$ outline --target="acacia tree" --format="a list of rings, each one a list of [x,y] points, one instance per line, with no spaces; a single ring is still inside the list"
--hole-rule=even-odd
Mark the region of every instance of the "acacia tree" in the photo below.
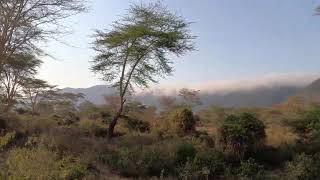
[[[19,94],[19,90],[21,90],[21,87],[25,79],[29,78],[33,78],[33,77],[37,72],[37,68],[41,65],[42,61],[38,59],[34,56],[29,54],[17,54],[19,55],[12,56],[10,61],[4,65],[4,70],[2,74],[2,79],[3,79],[1,83],[4,89],[4,102],[5,106],[4,110],[5,112],[10,111],[16,99]]]
[[[192,107],[194,106],[201,105],[202,103],[198,93],[199,93],[199,90],[194,90],[186,88],[182,88],[179,92],[179,94],[178,94],[183,100],[185,104]]]
[[[54,107],[56,112],[63,114],[71,112],[75,112],[77,109],[77,103],[85,97],[85,95],[81,93],[77,93],[63,92],[60,90],[57,91],[51,94],[49,99],[48,97],[47,100],[47,101],[51,101]]]
[[[157,82],[156,77],[164,77],[171,74],[173,70],[172,62],[166,55],[173,54],[178,56],[194,49],[193,41],[194,36],[190,35],[189,28],[190,23],[186,22],[183,18],[171,12],[159,3],[133,5],[129,8],[128,15],[113,24],[111,31],[97,31],[95,35],[94,49],[98,54],[93,61],[92,71],[102,75],[102,79],[106,81],[118,89],[119,103],[118,111],[109,125],[109,139],[113,136],[114,128],[122,114],[124,105],[126,101],[126,97],[133,92],[134,87],[148,87],[150,82]]]
[[[25,101],[25,103],[29,105],[31,109],[32,113],[32,115],[35,115],[37,111],[37,106],[40,101],[44,98],[49,98],[53,96],[51,95],[56,93],[56,91],[55,86],[50,85],[45,81],[38,79],[26,79],[23,84],[23,98]]]
[[[33,53],[37,53],[41,52],[38,45],[47,39],[56,37],[55,35],[65,32],[66,27],[62,27],[61,20],[85,10],[84,1],[82,0],[1,0],[0,3],[0,74],[2,73],[5,64],[12,59],[11,56],[24,52]]]

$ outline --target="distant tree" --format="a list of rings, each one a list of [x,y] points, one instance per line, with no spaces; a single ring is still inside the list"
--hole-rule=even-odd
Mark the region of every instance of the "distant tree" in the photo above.
[[[62,92],[61,90],[57,90],[55,93],[51,92],[50,98],[47,99],[53,103],[55,108],[55,112],[62,113],[62,114],[70,112],[74,112],[77,111],[78,102],[84,98],[84,94],[80,93],[78,93]]]
[[[37,108],[40,101],[44,98],[51,98],[56,92],[55,88],[56,86],[49,85],[47,82],[39,79],[26,79],[23,84],[23,99],[25,100],[24,102],[31,108],[32,114],[33,115],[35,115],[37,112]]]
[[[48,39],[57,37],[55,36],[66,31],[66,27],[62,26],[61,21],[62,20],[70,16],[84,11],[85,9],[84,1],[80,0],[1,0],[0,3],[0,74],[2,74],[5,64],[9,62],[15,54],[26,53],[32,54],[41,52],[39,47],[40,43],[38,42],[43,42]]]
[[[194,90],[186,88],[184,88],[180,90],[178,95],[182,98],[185,104],[192,107],[195,106],[201,105],[202,103],[198,93],[199,93],[199,90]]]
[[[176,101],[176,98],[171,96],[160,96],[158,97],[158,101],[160,104],[161,108],[165,111],[169,111],[173,109],[175,105]]]
[[[41,65],[42,61],[38,59],[34,56],[29,54],[17,54],[19,55],[12,56],[10,61],[4,65],[4,70],[2,74],[2,77],[3,81],[1,81],[4,91],[4,102],[5,106],[4,110],[5,112],[10,111],[10,110],[13,106],[19,93],[21,86],[26,78],[33,78],[33,77],[37,72],[37,68]]]
[[[129,10],[128,15],[113,24],[113,29],[110,31],[97,31],[95,36],[94,49],[99,53],[93,61],[92,71],[101,74],[103,80],[118,88],[119,106],[117,111],[113,119],[109,125],[109,139],[113,136],[114,129],[118,120],[122,114],[124,105],[126,101],[126,97],[132,93],[135,86],[142,87],[148,87],[150,82],[157,82],[156,77],[163,77],[172,73],[173,69],[171,60],[167,58],[167,54],[173,54],[178,56],[194,49],[193,42],[194,37],[190,35],[188,28],[190,23],[186,22],[183,18],[171,12],[159,3],[152,3],[148,5],[143,4],[139,5],[132,5]]]

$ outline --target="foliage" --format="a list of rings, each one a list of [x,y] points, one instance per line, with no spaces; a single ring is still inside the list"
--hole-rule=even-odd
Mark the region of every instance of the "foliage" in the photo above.
[[[146,132],[150,132],[150,124],[148,122],[144,121],[134,118],[127,117],[125,118],[126,120],[126,124],[127,128],[133,130],[144,133]]]
[[[80,163],[79,159],[75,158],[71,156],[68,156],[59,161],[59,167],[61,172],[60,177],[61,175],[61,179],[66,179],[71,180],[76,179],[80,179],[85,176],[89,173],[87,167],[84,165]]]
[[[107,151],[102,158],[104,162],[110,166],[114,169],[120,172],[121,175],[128,177],[145,177],[160,176],[164,170],[166,174],[174,170],[174,163],[173,161],[174,157],[172,153],[168,152],[163,146],[157,145],[153,145],[151,146],[147,146],[132,148],[125,149],[114,151]]]
[[[2,150],[12,143],[15,139],[16,137],[16,133],[14,130],[13,132],[9,132],[7,133],[3,136],[1,137],[0,135],[0,150]]]
[[[223,154],[220,153],[213,150],[209,151],[204,151],[200,152],[196,155],[194,159],[190,159],[182,166],[178,169],[179,175],[182,179],[190,179],[194,180],[203,179],[203,180],[208,179],[214,179],[218,178],[222,175],[224,174],[224,170],[226,167],[224,160]]]
[[[172,128],[175,132],[179,134],[183,134],[187,133],[192,132],[195,130],[196,121],[193,114],[192,110],[185,108],[181,107],[183,108],[179,108],[170,113],[168,117],[170,128]]]
[[[103,137],[107,135],[107,131],[103,123],[96,120],[81,120],[78,125],[81,130],[88,134],[92,136]]]
[[[196,90],[186,89],[188,88],[184,88],[180,90],[178,95],[180,96],[186,105],[192,107],[197,106],[202,104],[201,100],[198,94],[200,92]]]
[[[294,120],[291,122],[289,122],[289,125],[293,128],[294,132],[298,134],[300,142],[305,143],[313,143],[320,142],[320,108],[312,108],[301,112],[298,118],[299,119]]]
[[[46,149],[41,148],[33,149],[19,148],[21,149],[15,149],[10,151],[6,163],[8,167],[9,178],[14,179],[71,179],[80,178],[84,176],[87,172],[86,167],[80,164],[77,160],[70,158],[59,160],[58,155],[55,153]]]
[[[319,155],[315,155],[313,156],[304,154],[300,154],[296,156],[292,162],[288,162],[286,166],[286,176],[288,179],[297,180],[308,180],[319,179],[320,177],[319,173],[320,169],[320,160]]]
[[[282,144],[277,147],[267,146],[265,146],[260,148],[254,153],[250,156],[259,162],[263,164],[274,168],[281,167],[286,163],[286,162],[291,161],[298,151],[296,145],[290,144]]]
[[[10,61],[16,55],[22,53],[29,53],[38,55],[42,52],[40,48],[40,43],[51,38],[55,37],[55,35],[62,33],[61,20],[73,15],[84,11],[85,7],[83,1],[73,0],[64,1],[58,0],[51,0],[49,4],[47,0],[27,1],[29,0],[0,0],[0,31],[1,29],[0,38],[1,39],[0,46],[0,75],[2,75],[4,69],[4,65]]]
[[[37,149],[31,150],[23,148],[21,149],[16,149],[12,150],[9,154],[6,162],[10,176],[10,178],[15,179],[19,178],[30,179],[52,179],[59,176],[59,166],[57,163],[58,156],[54,153],[44,149]]]
[[[220,142],[225,151],[230,152],[237,157],[241,158],[248,152],[253,151],[263,143],[266,137],[265,126],[261,120],[257,119],[254,115],[248,113],[244,113],[239,115],[231,115],[226,118],[223,123],[221,127],[219,128]]]
[[[256,163],[254,159],[251,158],[245,161],[242,161],[240,166],[238,169],[238,175],[239,179],[249,180],[264,179],[264,173],[263,166],[260,165]]]
[[[138,5],[134,3],[130,8],[127,15],[120,20],[114,23],[111,30],[106,32],[102,31],[97,31],[95,36],[94,49],[98,54],[93,61],[92,71],[102,75],[102,79],[118,89],[119,93],[118,110],[112,122],[109,126],[109,137],[112,137],[114,128],[123,111],[123,107],[126,101],[126,97],[132,93],[135,86],[148,87],[150,83],[155,83],[158,77],[163,77],[171,74],[173,70],[172,61],[166,56],[171,55],[182,55],[187,52],[193,50],[194,46],[192,41],[194,38],[189,32],[189,23],[179,16],[171,12],[164,6],[159,3],[142,4],[142,3]]]
[[[34,77],[38,70],[37,68],[41,65],[42,61],[38,59],[33,55],[31,54],[22,53],[20,54],[16,54],[12,56],[12,57],[8,59],[9,62],[4,65],[4,69],[2,75],[1,73],[2,77],[0,77],[2,79],[1,84],[4,88],[5,95],[4,102],[6,105],[5,111],[10,111],[14,104],[18,102],[18,99],[21,95],[21,87],[26,79],[30,78],[34,78]]]
[[[196,154],[196,150],[194,146],[191,144],[181,144],[180,146],[179,144],[176,154],[176,163],[181,164],[185,164],[187,161],[192,160],[193,160]]]

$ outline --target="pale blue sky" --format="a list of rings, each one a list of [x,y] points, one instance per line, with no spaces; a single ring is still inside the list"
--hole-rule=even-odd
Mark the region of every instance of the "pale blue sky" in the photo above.
[[[191,27],[193,34],[198,36],[196,43],[198,51],[176,59],[175,71],[173,76],[159,82],[164,83],[181,82],[186,83],[200,83],[212,80],[224,80],[258,76],[273,73],[315,73],[320,72],[320,16],[314,16],[314,9],[320,4],[320,0],[189,0],[165,0],[168,7],[176,11],[190,21],[195,22]],[[91,60],[95,53],[90,49],[91,37],[94,29],[100,29],[109,28],[111,23],[125,13],[131,2],[141,2],[132,0],[91,0],[91,10],[86,14],[79,15],[67,21],[73,30],[73,34],[65,37],[63,41],[76,47],[67,46],[54,42],[48,44],[46,48],[51,55],[55,56],[57,60],[46,59],[39,76],[53,84],[57,84],[61,87],[87,87],[103,83],[89,69]]]

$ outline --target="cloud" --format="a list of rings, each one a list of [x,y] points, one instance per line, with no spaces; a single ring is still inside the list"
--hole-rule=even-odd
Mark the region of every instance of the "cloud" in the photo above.
[[[175,83],[159,84],[152,87],[148,90],[138,90],[139,95],[144,93],[163,94],[175,94],[182,88],[188,88],[192,89],[199,90],[204,93],[227,93],[235,91],[244,90],[250,90],[262,87],[288,86],[301,87],[305,86],[309,84],[320,77],[320,73],[270,73],[272,74],[261,75],[263,76],[240,78],[242,79],[224,80],[215,80],[199,83],[185,83],[181,82],[179,83]]]

